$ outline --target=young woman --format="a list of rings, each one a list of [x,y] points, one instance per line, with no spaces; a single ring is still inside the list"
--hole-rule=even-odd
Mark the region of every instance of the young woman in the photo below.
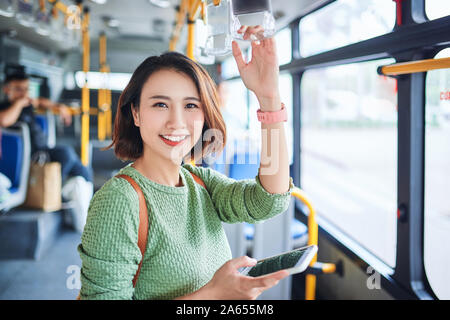
[[[223,147],[221,139],[225,136],[225,126],[219,110],[219,104],[215,84],[203,68],[183,55],[176,53],[169,53],[148,58],[137,68],[119,100],[113,143],[118,158],[135,161],[119,172],[133,178],[143,191],[148,209],[149,225],[147,245],[136,286],[132,282],[142,256],[137,244],[139,221],[139,203],[137,193],[128,182],[120,178],[112,178],[97,192],[92,200],[81,243],[78,248],[82,261],[80,299],[253,299],[288,275],[286,270],[256,278],[244,276],[238,273],[238,268],[255,265],[256,261],[247,257],[231,259],[231,253],[221,222],[233,223],[245,221],[252,223],[266,219],[285,211],[289,205],[292,183],[289,177],[288,158],[284,127],[285,111],[280,100],[278,85],[278,66],[274,38],[252,43],[252,60],[246,64],[237,43],[233,42],[233,53],[245,86],[254,92],[259,100],[262,125],[261,165],[259,174],[254,180],[236,181],[209,169],[181,163],[184,158],[199,149],[202,157],[209,152]],[[260,31],[260,27],[241,28],[246,39]],[[212,130],[215,139],[204,139],[203,135]],[[204,186],[196,183],[191,172],[203,181]]]

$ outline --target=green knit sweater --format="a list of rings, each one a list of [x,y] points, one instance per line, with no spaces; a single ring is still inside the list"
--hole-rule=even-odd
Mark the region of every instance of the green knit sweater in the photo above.
[[[180,169],[180,175],[183,183],[182,187],[171,187],[152,182],[129,165],[119,172],[131,176],[140,186],[145,196],[149,214],[149,227],[148,242],[139,277],[135,289],[131,283],[142,256],[137,244],[139,219],[139,203],[137,193],[126,180],[119,178],[112,178],[95,194],[90,204],[87,220],[78,250],[82,261],[81,276],[81,299],[171,299],[196,291],[210,281],[216,270],[233,257],[221,222],[234,223],[246,221],[252,223],[272,217],[285,211],[289,204],[292,180],[289,191],[283,194],[271,194],[264,190],[257,177],[253,179],[238,181],[229,178],[213,170],[184,164]],[[200,177],[206,185],[207,190],[195,182],[188,170]]]

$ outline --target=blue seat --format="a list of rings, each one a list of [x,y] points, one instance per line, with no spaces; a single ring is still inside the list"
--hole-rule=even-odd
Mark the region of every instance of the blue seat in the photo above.
[[[225,153],[225,149],[217,158],[212,167],[215,170],[223,174],[227,175],[227,165]]]
[[[232,162],[229,166],[229,177],[237,180],[248,179],[252,179],[256,177],[259,169],[260,157],[259,153],[237,153],[233,155]]]
[[[46,137],[48,137],[49,133],[49,129],[48,120],[46,115],[35,115],[35,119],[37,124],[40,126]]]
[[[1,141],[2,155],[0,159],[0,172],[9,178],[11,182],[11,188],[9,188],[10,195],[4,202],[0,203],[0,210],[6,211],[14,207],[21,205],[25,201],[28,184],[28,180],[30,165],[31,150],[30,135],[28,126],[24,123],[18,122],[14,128],[2,129],[2,137]]]
[[[12,134],[9,132],[3,130],[1,142],[2,156],[0,160],[0,171],[11,180],[11,188],[17,189],[20,184],[20,179],[21,169],[23,161],[23,139],[20,135]]]
[[[56,127],[54,115],[49,111],[48,111],[44,114],[35,115],[35,120],[36,122],[40,127],[44,133],[45,134],[46,142],[47,147],[52,148],[55,146],[56,142]]]
[[[291,229],[291,233],[292,239],[297,240],[303,237],[307,234],[308,230],[307,231],[307,226],[298,220],[294,218],[293,220],[292,218]],[[253,224],[245,223],[244,228],[244,233],[247,241],[251,241],[254,239],[254,235],[255,229]]]

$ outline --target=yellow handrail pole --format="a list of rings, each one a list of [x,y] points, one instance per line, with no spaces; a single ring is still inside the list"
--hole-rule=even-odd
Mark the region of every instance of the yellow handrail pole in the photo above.
[[[54,8],[55,8],[62,12],[63,14],[67,15],[68,11],[68,6],[61,2],[62,1],[56,0],[48,0],[49,3],[54,4]]]
[[[111,96],[111,91],[108,87],[108,89],[106,89],[106,103],[108,107],[108,108],[106,112],[106,134],[107,138],[111,138],[112,134],[112,114],[111,105],[112,101]],[[107,72],[109,73],[110,71],[109,67],[108,66]]]
[[[201,1],[203,2],[201,2],[200,14],[201,18],[205,24],[207,23],[206,18],[206,2]]]
[[[198,12],[199,12],[198,8],[199,9],[202,3],[202,1],[200,0],[190,0],[189,10],[188,15],[189,13],[189,20],[193,20],[195,19]]]
[[[175,51],[176,47],[181,31],[184,25],[188,7],[188,1],[190,0],[181,0],[180,6],[179,6],[176,18],[176,24],[171,37],[169,44],[169,50],[171,51]]]
[[[307,207],[309,211],[308,220],[308,245],[318,245],[318,225],[316,221],[316,216],[315,210],[304,192],[300,189],[296,187],[293,190],[291,194],[295,197],[304,203]],[[316,282],[316,275],[310,274],[306,274],[305,295],[305,300],[315,300]],[[312,266],[317,262],[317,252],[316,254],[309,264]]]
[[[89,114],[90,110],[89,93],[89,89],[87,85],[87,77],[90,67],[90,51],[89,24],[89,10],[86,6],[84,9],[84,14],[82,20],[82,36],[83,56],[82,63],[83,71],[85,75],[85,81],[84,85],[82,89],[82,102],[81,109],[82,113],[81,120],[81,160],[83,165],[87,166],[89,161],[89,152],[88,148],[89,144]]]
[[[194,56],[195,34],[195,23],[192,21],[188,21],[188,36],[187,45],[186,56],[193,60],[195,60]]]
[[[188,31],[187,50],[186,54],[190,59],[195,60],[194,54],[195,40],[195,18],[197,14],[199,7],[200,9],[201,0],[189,0],[188,22]]]
[[[98,91],[98,115],[97,119],[98,123],[98,139],[101,141],[105,140],[106,132],[105,124],[106,116],[105,112],[107,108],[106,103],[106,88],[99,88]],[[103,73],[103,76],[106,76],[105,70],[106,62],[106,35],[102,32],[99,37],[99,60],[100,72]]]
[[[450,56],[449,58],[429,59],[414,61],[393,64],[379,67],[379,73],[383,75],[397,75],[414,73],[421,72],[426,72],[431,70],[440,69],[450,68]]]
[[[40,12],[45,13],[46,9],[45,11],[45,4],[46,0],[39,0],[39,8]]]
[[[97,119],[98,135],[98,140],[102,141],[105,140],[106,133],[105,124],[105,112],[104,107],[105,93],[105,89],[101,88],[99,89],[98,90],[98,115]]]

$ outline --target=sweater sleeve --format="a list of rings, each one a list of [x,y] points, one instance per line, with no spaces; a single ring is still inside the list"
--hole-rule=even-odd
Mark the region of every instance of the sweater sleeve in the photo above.
[[[132,280],[136,272],[142,256],[137,244],[139,217],[138,197],[127,181],[116,181],[121,179],[115,178],[112,184],[106,185],[95,194],[90,204],[87,220],[78,249],[82,262],[81,275],[81,290],[80,295],[81,299],[109,300],[114,299],[132,299],[134,291]]]
[[[190,165],[185,165],[186,169],[192,172],[202,179],[205,185],[220,219],[224,222],[231,223],[246,222],[253,223],[268,219],[287,210],[290,202],[293,185],[292,178],[290,178],[289,189],[287,192],[280,194],[272,194],[266,191],[261,184],[258,175],[255,179],[237,180],[228,177],[216,171],[209,168],[194,167]]]

